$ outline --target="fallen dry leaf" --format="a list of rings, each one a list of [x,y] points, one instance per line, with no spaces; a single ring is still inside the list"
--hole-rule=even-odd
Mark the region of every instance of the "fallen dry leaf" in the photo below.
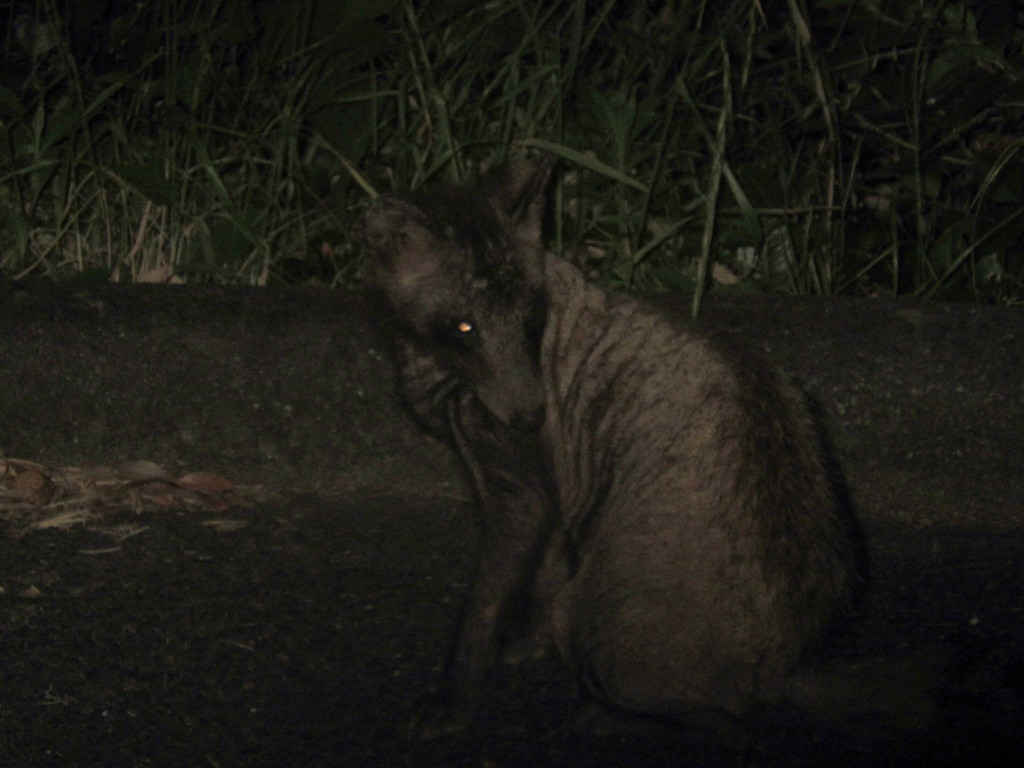
[[[27,466],[15,475],[10,483],[10,488],[21,490],[35,490],[44,486],[48,480],[47,476],[38,468],[34,466]]]
[[[33,523],[30,527],[34,529],[65,528],[84,522],[89,518],[89,514],[85,510],[79,509],[71,509],[58,514]]]
[[[180,284],[184,282],[181,278],[176,276],[174,272],[175,268],[173,264],[162,264],[150,268],[139,273],[135,279],[135,283],[162,284],[160,283]]]
[[[12,473],[6,485],[26,502],[38,506],[42,506],[50,502],[55,492],[55,488],[49,477],[37,465],[26,465]]]
[[[184,489],[202,493],[217,493],[226,492],[234,489],[234,485],[231,481],[216,473],[201,471],[187,473],[176,480],[177,484]]]
[[[218,473],[203,471],[189,472],[174,480],[162,465],[148,461],[131,461],[114,468],[107,466],[48,468],[35,462],[0,457],[0,523],[11,524],[6,534],[16,538],[31,530],[58,529],[84,524],[100,525],[106,513],[127,511],[135,514],[172,509],[184,509],[217,513],[233,508],[248,507],[273,495],[260,486],[240,486]],[[233,529],[234,522],[226,522],[220,530]]]
[[[171,482],[172,478],[165,468],[154,462],[142,460],[121,463],[117,468],[117,474],[120,479],[131,481],[166,480]]]
[[[118,473],[116,469],[112,467],[104,465],[98,465],[94,466],[81,468],[66,468],[66,470],[74,473],[80,481],[84,483],[107,484],[117,482],[118,478]]]

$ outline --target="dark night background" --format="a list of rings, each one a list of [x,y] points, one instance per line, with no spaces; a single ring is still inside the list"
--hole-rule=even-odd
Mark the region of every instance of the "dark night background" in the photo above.
[[[1024,725],[1024,474],[1021,295],[1024,278],[1024,12],[1012,1],[760,0],[352,1],[0,1],[0,766],[766,766],[1018,766]],[[396,400],[379,308],[363,287],[357,225],[372,194],[468,180],[527,146],[561,158],[548,243],[608,287],[651,295],[680,315],[703,295],[701,319],[767,352],[793,374],[818,403],[867,537],[874,581],[831,651],[844,659],[898,658],[935,649],[949,658],[937,686],[938,720],[926,730],[901,734],[866,721],[826,727],[796,711],[766,712],[746,749],[695,733],[600,737],[575,731],[573,682],[554,661],[498,669],[477,722],[467,733],[427,743],[407,739],[405,726],[440,665],[471,570],[468,492],[450,453],[415,430]]]

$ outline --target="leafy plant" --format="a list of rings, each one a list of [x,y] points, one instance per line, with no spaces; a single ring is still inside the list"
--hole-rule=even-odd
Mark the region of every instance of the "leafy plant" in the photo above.
[[[581,262],[598,280],[633,291],[686,291],[696,308],[704,289],[810,293],[907,294],[1012,302],[1022,297],[1024,213],[1022,19],[1011,0],[779,0],[661,0],[495,0],[344,0],[109,3],[108,13],[83,19],[61,14],[68,6],[49,0],[10,12],[0,86],[0,271],[12,277],[99,274],[121,280],[174,279],[253,282],[312,279],[349,285],[358,278],[353,235],[362,201],[380,191],[472,178],[518,145],[541,148],[564,158],[551,246]]]

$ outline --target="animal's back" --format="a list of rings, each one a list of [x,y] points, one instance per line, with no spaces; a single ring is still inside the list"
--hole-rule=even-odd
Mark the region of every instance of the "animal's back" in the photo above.
[[[557,645],[594,693],[628,709],[672,715],[717,707],[741,716],[754,701],[773,697],[837,611],[846,603],[857,579],[857,545],[830,485],[812,424],[799,395],[767,364],[670,320],[636,299],[609,294],[587,283],[579,271],[559,258],[548,257],[549,319],[542,350],[542,368],[547,399],[544,437],[558,488],[565,531],[575,556],[572,575],[556,599],[552,617]]]

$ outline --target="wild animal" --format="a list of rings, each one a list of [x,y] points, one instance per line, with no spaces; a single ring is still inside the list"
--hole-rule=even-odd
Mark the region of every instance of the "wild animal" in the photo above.
[[[849,602],[861,580],[861,546],[854,521],[839,502],[803,395],[776,368],[748,350],[672,317],[635,297],[610,292],[590,283],[575,265],[543,250],[542,227],[550,161],[515,163],[478,186],[446,188],[407,198],[383,196],[368,207],[364,240],[378,284],[397,322],[395,353],[401,394],[422,426],[449,439],[466,466],[479,500],[477,566],[439,686],[416,723],[424,737],[466,728],[479,702],[488,671],[506,648],[552,643],[595,702],[637,714],[697,722],[709,713],[742,720],[757,703],[789,698],[812,705],[830,695],[809,662],[828,627]]]

